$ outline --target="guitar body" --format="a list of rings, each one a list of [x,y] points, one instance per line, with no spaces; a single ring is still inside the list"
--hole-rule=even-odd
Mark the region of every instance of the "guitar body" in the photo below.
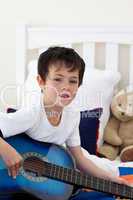
[[[7,169],[2,159],[0,159],[0,195],[5,194],[3,193],[9,194],[13,192],[19,192],[23,191],[28,192],[32,194],[41,199],[50,200],[64,200],[68,199],[71,195],[73,190],[73,186],[67,183],[56,180],[53,179],[40,176],[41,177],[36,177],[35,173],[25,173],[23,166],[21,168],[18,176],[14,180],[12,177],[8,176]],[[74,163],[71,156],[70,155],[65,149],[57,145],[35,141],[24,134],[14,136],[7,138],[6,137],[6,141],[14,147],[24,158],[32,155],[41,159],[48,162],[69,168],[74,168]]]

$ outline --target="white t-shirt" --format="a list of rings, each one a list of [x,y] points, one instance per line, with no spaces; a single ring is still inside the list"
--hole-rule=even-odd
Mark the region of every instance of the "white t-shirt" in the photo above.
[[[60,123],[58,126],[52,126],[48,120],[46,114],[45,110],[43,106],[42,101],[39,105],[29,108],[23,108],[13,113],[0,113],[0,128],[4,137],[7,137],[15,135],[24,132],[32,138],[39,141],[54,143],[59,145],[63,145],[65,142],[67,146],[78,146],[80,145],[79,126],[80,116],[80,112],[78,111],[73,110],[66,106],[63,111]]]

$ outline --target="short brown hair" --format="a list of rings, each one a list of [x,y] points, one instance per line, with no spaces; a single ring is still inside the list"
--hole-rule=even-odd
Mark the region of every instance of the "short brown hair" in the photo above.
[[[58,47],[58,46],[56,47],[52,47],[48,48],[45,52],[41,53],[38,60],[38,73],[41,77],[44,81],[45,80],[47,76],[49,71],[50,65],[55,64],[59,62],[59,63],[64,64],[64,65],[66,68],[70,68],[70,71],[73,71],[78,70],[79,72],[79,87],[82,83],[85,67],[85,63],[84,61],[74,49],[70,48],[62,47]]]

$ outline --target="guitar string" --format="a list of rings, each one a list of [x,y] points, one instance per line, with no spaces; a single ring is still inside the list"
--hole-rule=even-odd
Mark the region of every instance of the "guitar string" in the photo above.
[[[122,186],[121,188],[121,184],[113,183],[115,187],[111,187],[114,188],[115,188],[115,192],[117,192],[118,193],[124,191],[122,190],[126,191],[123,193],[128,193],[127,195],[133,196],[132,195],[133,191],[131,189],[133,188],[129,187],[127,187],[129,188],[125,187],[125,185],[122,185],[123,187]],[[38,163],[37,170],[40,170],[38,169],[42,170],[42,166],[44,169],[44,161],[40,160],[41,159],[37,159],[33,157],[29,159],[31,160],[29,161],[33,161],[31,162],[30,163],[30,167],[36,168],[35,167],[34,162],[38,160],[41,163]],[[67,174],[69,174],[67,170],[68,170],[67,168],[63,168],[62,166],[62,169],[64,169],[65,169],[63,173],[63,178],[68,177],[67,180],[69,180],[69,176],[70,177],[72,176]],[[47,162],[47,169],[48,167],[51,171],[51,166],[55,167],[55,170],[60,169],[61,169],[60,167],[58,169],[57,167],[59,166],[49,164],[49,166]],[[99,183],[97,187],[98,188],[102,185],[102,188],[99,188],[102,190],[103,188],[104,190],[106,185],[107,184],[101,184],[101,182],[99,186]],[[76,174],[75,173],[75,177],[79,180],[79,176],[80,175],[82,174],[80,173],[81,174]],[[109,184],[112,185],[112,183],[108,181]],[[78,181],[76,181],[76,182],[80,184],[80,182]],[[55,171],[55,176],[58,177],[56,174],[56,173]],[[106,180],[103,179],[103,181],[105,181],[105,183],[106,183]],[[126,190],[130,188],[130,191]],[[98,183],[98,182],[97,180],[96,183]],[[72,170],[72,169],[68,169],[70,170]],[[77,170],[76,173],[78,173]],[[28,165],[29,167],[29,162]],[[73,171],[68,171],[71,172]],[[86,174],[85,177],[86,179]],[[92,181],[91,178],[90,180]],[[43,167],[42,165],[43,163]],[[97,178],[96,176],[95,178]],[[81,178],[80,180],[81,182]],[[88,185],[88,182],[87,183]],[[111,191],[112,193],[112,190]]]

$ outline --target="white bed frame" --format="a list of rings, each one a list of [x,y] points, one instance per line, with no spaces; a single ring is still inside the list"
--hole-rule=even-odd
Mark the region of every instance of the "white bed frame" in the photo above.
[[[39,54],[43,50],[52,45],[62,45],[71,47],[75,44],[82,44],[82,55],[84,59],[87,64],[87,66],[95,68],[95,43],[105,43],[105,69],[112,69],[116,71],[120,70],[119,61],[119,44],[129,45],[129,57],[128,76],[128,84],[133,84],[133,27],[97,27],[93,26],[77,27],[48,27],[31,26],[23,24],[19,24],[21,25],[17,25],[16,32],[16,85],[22,85],[26,79],[27,73],[27,54],[28,50],[38,49]],[[123,75],[122,79],[123,81],[125,77]]]

